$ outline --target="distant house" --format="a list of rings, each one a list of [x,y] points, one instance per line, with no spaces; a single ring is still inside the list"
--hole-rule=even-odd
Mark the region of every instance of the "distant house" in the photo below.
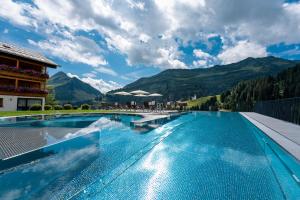
[[[196,100],[197,99],[197,95],[195,93],[194,96],[192,96],[191,100]]]
[[[27,110],[34,104],[40,104],[43,108],[45,103],[45,98],[47,95],[46,82],[49,77],[47,73],[47,67],[55,68],[58,66],[57,64],[43,56],[37,53],[17,47],[13,45],[0,42],[0,111],[4,111]]]

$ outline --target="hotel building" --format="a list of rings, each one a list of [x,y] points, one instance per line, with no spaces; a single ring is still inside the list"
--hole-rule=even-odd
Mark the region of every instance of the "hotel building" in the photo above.
[[[47,73],[47,67],[56,68],[58,65],[52,61],[41,55],[35,52],[23,49],[10,44],[0,42],[0,111],[6,111],[27,110],[34,104],[40,104],[44,109],[45,102],[45,98],[48,93],[46,89],[46,82],[49,77]]]

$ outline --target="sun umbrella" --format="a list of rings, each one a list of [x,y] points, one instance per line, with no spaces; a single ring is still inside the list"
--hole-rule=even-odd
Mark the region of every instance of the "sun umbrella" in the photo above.
[[[137,95],[141,95],[139,94],[147,95],[150,93],[142,90],[136,90],[129,93],[132,93],[130,94]]]
[[[137,97],[149,97],[147,95],[141,94],[138,94],[133,96]]]
[[[132,95],[132,94],[127,92],[121,91],[123,92],[118,92],[114,93],[115,95],[128,96]]]
[[[154,93],[147,96],[152,97],[159,97],[163,96],[163,95],[156,93]]]

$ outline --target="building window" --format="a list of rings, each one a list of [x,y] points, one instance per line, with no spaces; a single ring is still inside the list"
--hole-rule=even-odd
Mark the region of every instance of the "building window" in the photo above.
[[[42,99],[38,99],[22,98],[18,98],[17,106],[17,110],[29,110],[32,105],[37,104],[42,105]]]
[[[3,98],[0,98],[0,108],[4,107],[3,106]]]

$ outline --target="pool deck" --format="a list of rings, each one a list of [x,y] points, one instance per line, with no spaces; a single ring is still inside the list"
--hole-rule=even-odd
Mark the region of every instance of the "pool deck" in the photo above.
[[[21,155],[49,146],[56,144],[56,142],[50,142],[54,140],[53,139],[65,141],[64,137],[69,134],[75,133],[79,131],[79,128],[28,128],[0,127],[0,159],[5,160]]]
[[[300,161],[300,126],[295,124],[284,121],[260,114],[252,112],[241,112],[239,113],[247,119],[271,138],[292,155],[299,161]]]

